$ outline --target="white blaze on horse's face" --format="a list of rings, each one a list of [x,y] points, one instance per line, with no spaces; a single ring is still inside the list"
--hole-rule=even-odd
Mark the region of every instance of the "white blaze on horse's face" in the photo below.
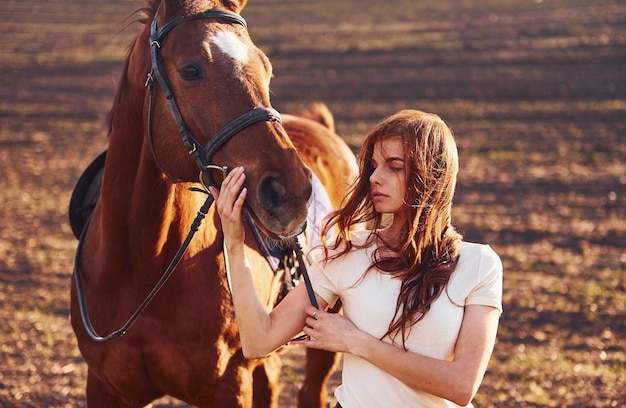
[[[222,52],[230,57],[241,67],[247,64],[249,60],[249,49],[234,33],[226,31],[220,31],[213,36],[212,41]]]

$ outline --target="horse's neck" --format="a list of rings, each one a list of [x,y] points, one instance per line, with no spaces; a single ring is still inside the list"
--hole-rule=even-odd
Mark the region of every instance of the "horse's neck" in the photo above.
[[[154,261],[156,253],[167,258],[176,251],[185,238],[188,230],[200,207],[206,198],[204,194],[188,191],[189,184],[172,184],[161,172],[154,161],[149,147],[145,145],[143,121],[135,118],[118,117],[113,124],[103,180],[101,197],[102,239],[112,246],[109,251],[129,250],[129,257],[146,257]],[[133,109],[124,109],[125,113]],[[195,252],[192,245],[190,252]],[[206,238],[202,240],[193,240],[206,242]],[[206,225],[211,221],[205,220]],[[205,235],[207,228],[203,228]]]
[[[125,258],[147,267],[152,263],[165,262],[173,256],[182,243],[197,212],[206,197],[199,193],[188,192],[185,184],[172,184],[163,174],[154,160],[146,136],[146,124],[143,117],[146,87],[144,86],[145,76],[149,71],[149,57],[143,45],[147,43],[148,32],[144,31],[137,39],[130,53],[125,73],[117,92],[115,105],[110,116],[109,144],[100,197],[100,250],[105,254],[126,254]],[[215,241],[216,231],[213,218],[207,217],[187,253],[193,254],[209,243]]]

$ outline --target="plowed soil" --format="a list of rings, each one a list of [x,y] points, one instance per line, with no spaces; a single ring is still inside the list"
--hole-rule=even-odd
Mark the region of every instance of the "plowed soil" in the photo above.
[[[453,220],[468,240],[490,243],[503,259],[505,268],[504,313],[493,358],[475,402],[476,407],[618,407],[626,404],[626,3],[619,0],[530,0],[348,1],[252,0],[244,11],[254,42],[269,55],[274,67],[273,104],[286,114],[313,101],[324,101],[334,114],[338,131],[356,150],[370,126],[399,109],[410,107],[438,113],[454,130],[460,150],[461,166]],[[68,199],[78,176],[95,155],[107,147],[104,119],[111,105],[128,44],[140,29],[132,13],[143,5],[140,1],[50,0],[2,0],[0,10],[0,407],[83,407],[86,367],[78,351],[68,319],[70,280],[76,243],[67,220]],[[301,349],[286,354],[281,406],[291,407],[302,372]],[[166,397],[155,404],[160,407],[182,405]]]

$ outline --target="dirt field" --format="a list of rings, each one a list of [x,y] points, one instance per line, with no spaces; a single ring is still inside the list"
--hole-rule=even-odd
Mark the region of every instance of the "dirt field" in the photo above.
[[[316,99],[327,103],[335,115],[338,132],[357,148],[365,132],[376,122],[399,109],[411,107],[438,113],[453,127],[460,150],[461,166],[454,220],[468,240],[490,243],[502,257],[505,266],[504,313],[492,362],[474,404],[478,407],[617,407],[626,405],[626,58],[626,2],[619,0],[460,0],[375,2],[370,0],[253,0],[244,11],[254,42],[266,52],[274,65],[273,102],[278,111],[289,112]],[[49,0],[3,0],[0,4],[0,407],[83,407],[86,368],[79,353],[68,321],[70,278],[76,243],[66,219],[71,188],[86,165],[106,146],[103,121],[110,106],[128,44],[139,28],[127,17],[143,4],[139,1]],[[303,365],[297,349],[286,357],[282,406],[291,407]],[[179,404],[166,398],[155,405],[163,407]]]

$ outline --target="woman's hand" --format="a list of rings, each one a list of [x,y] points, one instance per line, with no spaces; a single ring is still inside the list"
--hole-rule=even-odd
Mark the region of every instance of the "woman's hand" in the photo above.
[[[225,242],[243,242],[245,236],[242,218],[242,210],[247,194],[247,190],[243,185],[245,181],[245,175],[243,167],[236,167],[227,175],[222,183],[220,190],[213,186],[209,186],[209,190],[215,199],[217,211],[221,219]]]
[[[308,306],[304,309],[308,315],[306,319],[306,326],[303,331],[309,337],[302,343],[307,347],[325,350],[335,352],[346,352],[350,353],[350,343],[363,336],[368,336],[358,329],[351,321],[340,314],[336,313],[329,313],[319,310],[312,306]]]

